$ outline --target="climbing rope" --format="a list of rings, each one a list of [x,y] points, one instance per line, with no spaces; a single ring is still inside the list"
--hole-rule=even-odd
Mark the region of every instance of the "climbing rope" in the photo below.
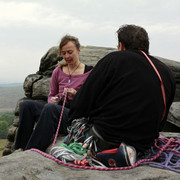
[[[170,138],[166,143],[166,144],[162,146],[158,153],[151,158],[147,159],[142,159],[136,162],[134,165],[126,167],[115,167],[111,168],[105,167],[95,167],[87,166],[77,165],[69,163],[64,162],[58,159],[53,156],[47,154],[37,149],[30,149],[30,151],[34,151],[39,153],[45,157],[46,157],[55,161],[60,164],[71,167],[83,169],[98,170],[110,171],[115,170],[127,170],[132,169],[145,162],[149,162],[154,161],[159,157],[160,157],[160,156],[165,149],[169,147],[168,146],[172,143],[174,143],[174,138]],[[174,170],[174,168],[173,171],[178,172],[180,171],[178,170]],[[171,168],[168,169],[171,170],[173,169]],[[177,167],[180,168],[180,166]],[[179,142],[180,144],[180,141],[178,141]]]
[[[55,136],[51,149],[49,153],[50,155],[51,153],[51,151],[54,146],[55,145],[59,130],[62,118],[63,114],[66,101],[68,88],[65,88],[64,91],[65,91],[64,94],[64,99],[61,112],[58,125]]]
[[[145,164],[153,167],[170,170],[176,172],[180,173],[180,139],[174,139],[164,150],[161,154],[161,156],[155,161],[148,162],[144,162],[140,165],[145,165]],[[155,141],[155,145],[151,147],[151,151],[147,156],[146,154],[145,158],[149,158],[150,156],[154,156],[163,146],[165,144],[168,142],[168,138],[162,137],[161,137]]]

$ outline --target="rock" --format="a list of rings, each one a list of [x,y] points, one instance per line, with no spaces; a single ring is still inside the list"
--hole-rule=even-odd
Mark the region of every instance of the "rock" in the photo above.
[[[46,76],[51,76],[53,70],[57,64],[57,62],[62,60],[62,59],[59,55],[59,51],[57,46],[55,47],[50,48],[46,54],[41,58],[39,70],[37,73],[38,74]]]
[[[95,65],[99,59],[103,57],[110,52],[117,50],[113,48],[96,47],[92,46],[82,46],[81,48],[80,59],[82,63],[84,63],[88,65]],[[61,61],[62,59],[59,55],[58,45],[54,47],[50,48],[48,51],[41,59],[39,70],[37,73],[38,74],[46,76],[51,76],[53,70],[56,66],[58,61]]]
[[[36,100],[41,99],[48,101],[47,100],[47,96],[48,98],[49,91],[50,77],[43,77],[45,78],[38,80],[40,81],[34,82],[34,83],[32,87],[32,98],[34,99],[38,99]]]
[[[36,152],[30,151],[26,151],[24,152],[17,152],[0,158],[0,180],[14,180],[18,179],[31,180],[41,179],[46,180],[66,180],[70,179],[77,180],[87,180],[104,179],[113,180],[120,179],[127,180],[131,179],[136,180],[152,180],[159,179],[176,180],[180,180],[180,174],[172,171],[160,169],[151,167],[147,165],[137,167],[133,169],[127,170],[108,171],[88,170],[70,167],[65,166],[59,164],[52,160],[47,158],[40,154]],[[174,137],[176,136],[180,137],[180,134],[172,135],[170,135]]]
[[[25,79],[23,87],[24,87],[25,95],[28,97],[32,97],[32,87],[35,82],[43,78],[43,76],[42,75],[32,74],[30,75],[28,75]]]
[[[176,82],[176,89],[175,96],[174,100],[175,102],[180,101],[180,62],[175,61],[166,59],[166,58],[159,57],[155,57],[167,65],[171,70],[175,78]]]
[[[7,139],[11,142],[15,141],[14,140],[15,135],[17,130],[17,127],[13,126],[11,126],[8,132],[8,134]]]
[[[169,111],[168,118],[168,122],[169,122],[179,127],[180,129],[180,102],[174,102],[171,106]]]
[[[82,46],[81,52],[80,54],[80,58],[81,62],[86,63],[84,64],[95,66],[98,61],[103,57],[109,53],[117,50],[118,49],[110,48],[99,47],[89,46]]]
[[[57,138],[56,141],[55,145],[53,146],[59,146],[62,142],[65,137],[65,136],[60,134]],[[45,152],[48,154],[50,153],[52,147],[52,143],[46,150]]]
[[[14,151],[12,151],[12,146],[10,147],[6,146],[3,150],[3,156],[5,156],[10,154]],[[1,180],[1,179],[0,178],[0,180]]]
[[[173,133],[175,132],[160,132],[160,135],[168,138],[180,138],[180,133],[175,133],[177,132]]]
[[[13,121],[13,125],[14,127],[18,127],[19,125],[19,116],[15,116],[14,120]]]
[[[19,99],[15,108],[15,114],[16,116],[13,122],[13,126],[15,124],[19,124],[19,120],[18,122],[17,117],[19,114],[19,109],[20,103],[29,98],[21,98],[23,99]]]

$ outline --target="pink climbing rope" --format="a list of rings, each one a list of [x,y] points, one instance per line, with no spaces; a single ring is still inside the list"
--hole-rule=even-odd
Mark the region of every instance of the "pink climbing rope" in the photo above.
[[[50,150],[49,154],[50,156],[51,151],[54,146],[56,142],[59,130],[62,118],[63,114],[66,101],[67,95],[67,89],[68,91],[67,87],[65,90],[64,88],[64,99],[62,107],[60,116],[58,125],[55,136],[52,146]]]
[[[30,149],[30,151],[34,151],[44,156],[45,157],[53,160],[60,164],[71,167],[76,168],[84,169],[95,170],[102,170],[106,171],[119,170],[127,170],[132,169],[136,167],[141,163],[144,162],[148,162],[156,160],[161,154],[170,144],[172,141],[173,143],[174,138],[170,138],[168,141],[153,158],[147,159],[142,159],[136,162],[134,165],[126,167],[115,167],[111,168],[101,167],[97,167],[83,166],[67,163],[64,162],[59,160],[52,156],[41,151],[37,149]]]
[[[175,152],[175,153],[180,154],[180,152],[176,150],[172,149],[169,148],[179,147],[180,145],[180,141],[176,140],[174,140],[171,145],[169,145],[167,149],[164,150],[168,151]],[[158,149],[161,149],[162,147],[162,145],[157,145],[158,140],[156,139],[155,143],[155,147]],[[164,137],[161,137],[161,140],[165,141],[163,142],[168,142],[169,139]]]
[[[180,173],[180,139],[176,138],[170,143],[167,148],[165,148],[161,155],[160,155],[156,161],[146,162],[142,162],[141,165],[148,165],[152,167],[164,169],[173,171],[179,173]],[[149,154],[146,154],[145,158],[149,158],[152,157],[157,154],[160,148],[161,149],[163,145],[167,143],[169,139],[164,137],[159,137],[161,138],[156,139],[154,146],[151,146]]]

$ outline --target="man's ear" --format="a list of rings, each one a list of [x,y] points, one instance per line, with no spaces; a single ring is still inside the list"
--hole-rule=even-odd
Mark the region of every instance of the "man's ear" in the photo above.
[[[126,50],[124,44],[123,46],[122,42],[119,42],[119,50],[122,51]]]

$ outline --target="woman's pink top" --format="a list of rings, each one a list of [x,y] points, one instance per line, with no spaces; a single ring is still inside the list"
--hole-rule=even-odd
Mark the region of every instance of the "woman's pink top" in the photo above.
[[[82,85],[85,81],[89,74],[90,74],[91,70],[83,74],[75,75],[71,75],[70,83],[69,80],[69,75],[65,73],[61,70],[61,67],[56,67],[53,72],[52,75],[50,83],[50,92],[48,96],[48,102],[50,102],[51,97],[58,96],[59,96],[60,100],[62,97],[62,95],[64,91],[64,88],[73,88],[77,91],[79,90]],[[72,100],[72,97],[69,96],[68,98]]]

